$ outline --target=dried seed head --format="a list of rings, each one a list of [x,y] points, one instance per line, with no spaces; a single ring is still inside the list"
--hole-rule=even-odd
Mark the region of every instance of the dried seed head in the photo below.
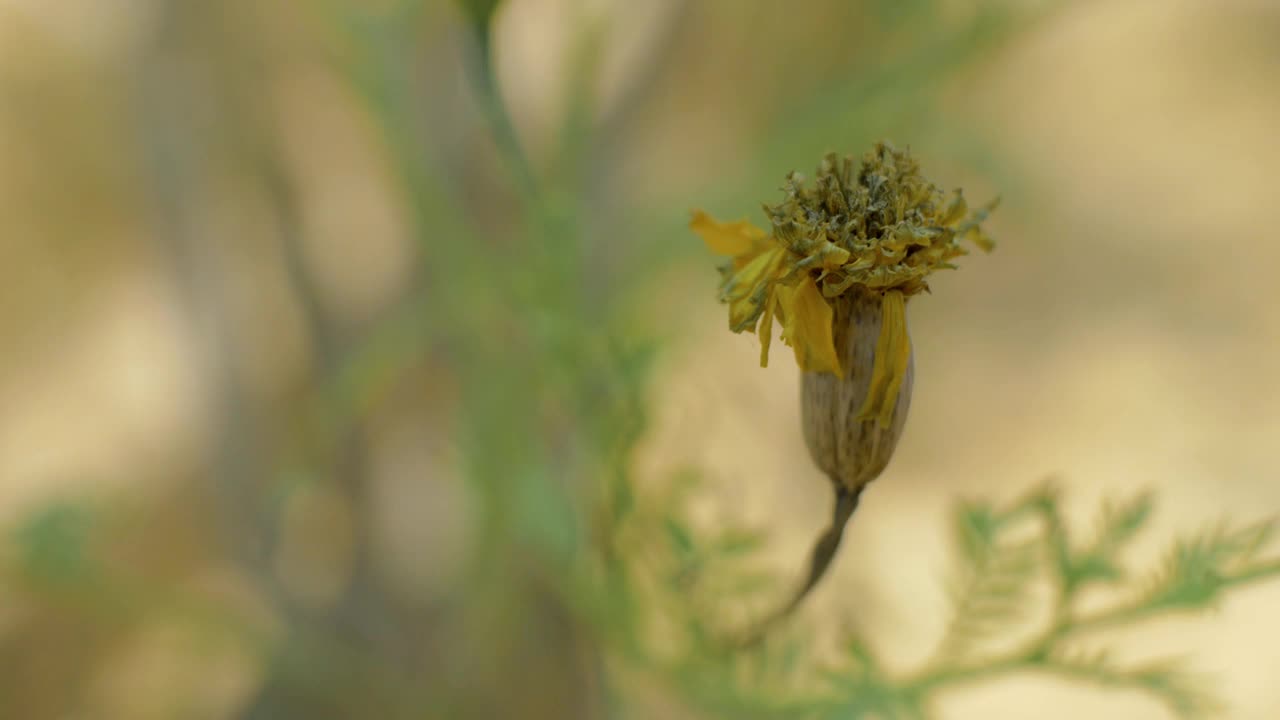
[[[879,476],[888,464],[905,424],[912,390],[913,362],[909,344],[904,355],[905,369],[897,386],[881,384],[873,371],[877,350],[881,344],[885,294],[866,291],[845,293],[833,302],[833,336],[841,367],[847,368],[843,378],[824,372],[804,372],[802,376],[801,409],[803,432],[809,451],[816,465],[841,489],[854,493]],[[883,424],[878,416],[867,416],[865,409],[876,404],[876,393],[894,393],[891,414]],[[904,323],[901,331],[904,341],[906,332]]]

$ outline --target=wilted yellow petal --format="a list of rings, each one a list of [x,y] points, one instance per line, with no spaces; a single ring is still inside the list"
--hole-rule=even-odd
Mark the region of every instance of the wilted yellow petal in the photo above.
[[[940,225],[947,226],[952,225],[962,220],[968,211],[967,204],[960,191],[956,190],[954,194],[954,199],[946,211],[944,216],[940,221]]]
[[[716,221],[701,210],[695,210],[689,227],[700,236],[709,249],[718,254],[728,256],[735,256],[747,253],[760,241],[766,237],[766,233],[745,220],[726,223]]]
[[[759,317],[769,293],[769,285],[776,280],[782,268],[787,253],[782,247],[775,247],[757,256],[730,277],[722,292],[722,300],[730,304],[730,329],[734,332],[741,332],[754,326]]]
[[[843,379],[843,374],[835,351],[833,333],[833,311],[811,277],[806,276],[795,289],[779,285],[777,290],[784,313],[784,337],[793,348],[797,363],[803,371],[816,372],[831,372]]]
[[[882,404],[878,418],[879,427],[886,428],[891,426],[899,394],[905,379],[911,351],[910,339],[906,329],[903,293],[895,290],[888,294],[895,296],[898,307],[902,308],[899,312],[900,321],[894,325],[894,336],[891,340],[890,351],[893,364],[891,371],[889,384],[885,394],[885,400]]]
[[[892,290],[885,293],[882,305],[882,322],[867,397],[858,415],[860,420],[876,420],[880,426],[886,428],[891,425],[898,396],[905,378],[910,352],[910,343],[905,320],[905,298],[900,290]]]
[[[766,302],[757,332],[761,344],[760,367],[767,367],[768,359],[768,353],[770,348],[772,337],[772,331],[775,306],[777,302],[776,296],[771,296]]]
[[[995,242],[981,229],[980,224],[985,221],[991,212],[999,205],[1001,198],[997,197],[986,205],[974,211],[966,221],[958,225],[955,229],[957,236],[963,237],[976,245],[981,249],[988,252],[994,248]]]
[[[839,247],[827,241],[805,248],[801,254],[806,256],[796,266],[801,269],[818,268],[825,270],[832,270],[839,269],[850,260],[850,254],[848,250]]]
[[[965,235],[966,239],[984,251],[989,253],[995,246],[994,241],[979,228],[975,227],[968,230]]]

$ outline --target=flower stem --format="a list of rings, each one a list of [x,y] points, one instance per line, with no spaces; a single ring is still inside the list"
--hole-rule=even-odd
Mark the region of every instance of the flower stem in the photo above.
[[[824,576],[830,565],[840,545],[844,529],[857,507],[864,485],[851,491],[833,479],[835,490],[835,501],[831,524],[816,541],[811,551],[810,567],[807,577],[788,602],[768,616],[741,642],[742,647],[753,645],[761,640],[767,631],[777,623],[790,616]]]

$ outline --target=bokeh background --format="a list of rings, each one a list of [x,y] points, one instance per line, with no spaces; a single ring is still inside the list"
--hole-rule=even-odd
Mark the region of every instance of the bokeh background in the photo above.
[[[911,148],[935,183],[1004,202],[989,224],[998,251],[966,258],[909,307],[918,376],[909,428],[888,471],[865,497],[832,573],[802,613],[815,626],[850,617],[895,664],[919,662],[947,623],[948,509],[958,497],[1011,497],[1054,475],[1083,525],[1100,499],[1153,487],[1161,501],[1147,555],[1173,533],[1224,517],[1261,518],[1280,506],[1276,451],[1280,444],[1280,245],[1274,241],[1280,155],[1280,5],[1264,0],[950,1],[504,0],[490,34],[494,78],[512,125],[496,121],[470,16],[491,3],[436,0],[58,0],[0,0],[0,524],[0,718],[699,717],[657,673],[611,684],[610,606],[581,587],[595,553],[598,507],[693,474],[698,522],[743,524],[764,530],[763,562],[789,579],[829,510],[827,482],[809,465],[799,432],[796,371],[783,352],[768,370],[756,367],[755,338],[727,333],[712,259],[685,227],[691,207],[758,222],[788,170],[811,171],[825,151],[859,154],[880,137]],[[1188,654],[1230,703],[1229,717],[1262,720],[1280,714],[1280,584],[1242,591],[1212,616],[1155,624],[1124,638],[1129,652]],[[949,692],[938,708],[942,718],[1166,718],[1151,699],[1036,677]],[[614,552],[649,553],[642,533]]]

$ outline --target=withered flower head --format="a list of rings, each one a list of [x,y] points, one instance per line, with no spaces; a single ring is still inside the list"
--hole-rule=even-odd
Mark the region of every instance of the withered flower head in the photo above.
[[[979,226],[996,203],[970,211],[959,189],[947,196],[922,176],[910,154],[881,141],[856,164],[852,157],[825,156],[811,185],[797,172],[787,176],[782,202],[763,206],[771,224],[768,232],[743,221],[720,222],[697,210],[690,225],[713,251],[730,258],[721,268],[720,300],[728,305],[730,330],[756,332],[761,342],[761,366],[767,365],[774,320],[782,325],[782,341],[791,346],[803,375],[802,418],[806,442],[814,460],[836,485],[837,505],[832,527],[816,546],[810,578],[788,608],[793,607],[821,575],[864,486],[880,474],[889,461],[904,424],[910,399],[913,370],[905,307],[908,299],[928,289],[927,277],[936,270],[955,267],[950,261],[967,253],[965,241],[987,251],[994,245]]]
[[[810,375],[830,375],[824,382],[845,401],[858,397],[855,417],[839,420],[875,421],[881,431],[893,427],[900,395],[907,394],[911,352],[905,317],[906,299],[928,289],[927,276],[938,269],[953,268],[951,261],[967,252],[963,240],[989,251],[993,244],[979,227],[995,203],[971,212],[959,190],[947,196],[922,176],[911,155],[881,141],[857,165],[852,157],[825,156],[811,185],[797,172],[787,176],[782,203],[764,206],[772,227],[768,233],[744,221],[724,223],[696,210],[691,225],[713,251],[732,258],[722,266],[721,300],[729,305],[729,325],[732,332],[755,331],[761,340],[761,366],[767,363],[775,318],[782,326],[782,340],[791,346],[808,385]],[[828,471],[826,458],[814,458]]]

